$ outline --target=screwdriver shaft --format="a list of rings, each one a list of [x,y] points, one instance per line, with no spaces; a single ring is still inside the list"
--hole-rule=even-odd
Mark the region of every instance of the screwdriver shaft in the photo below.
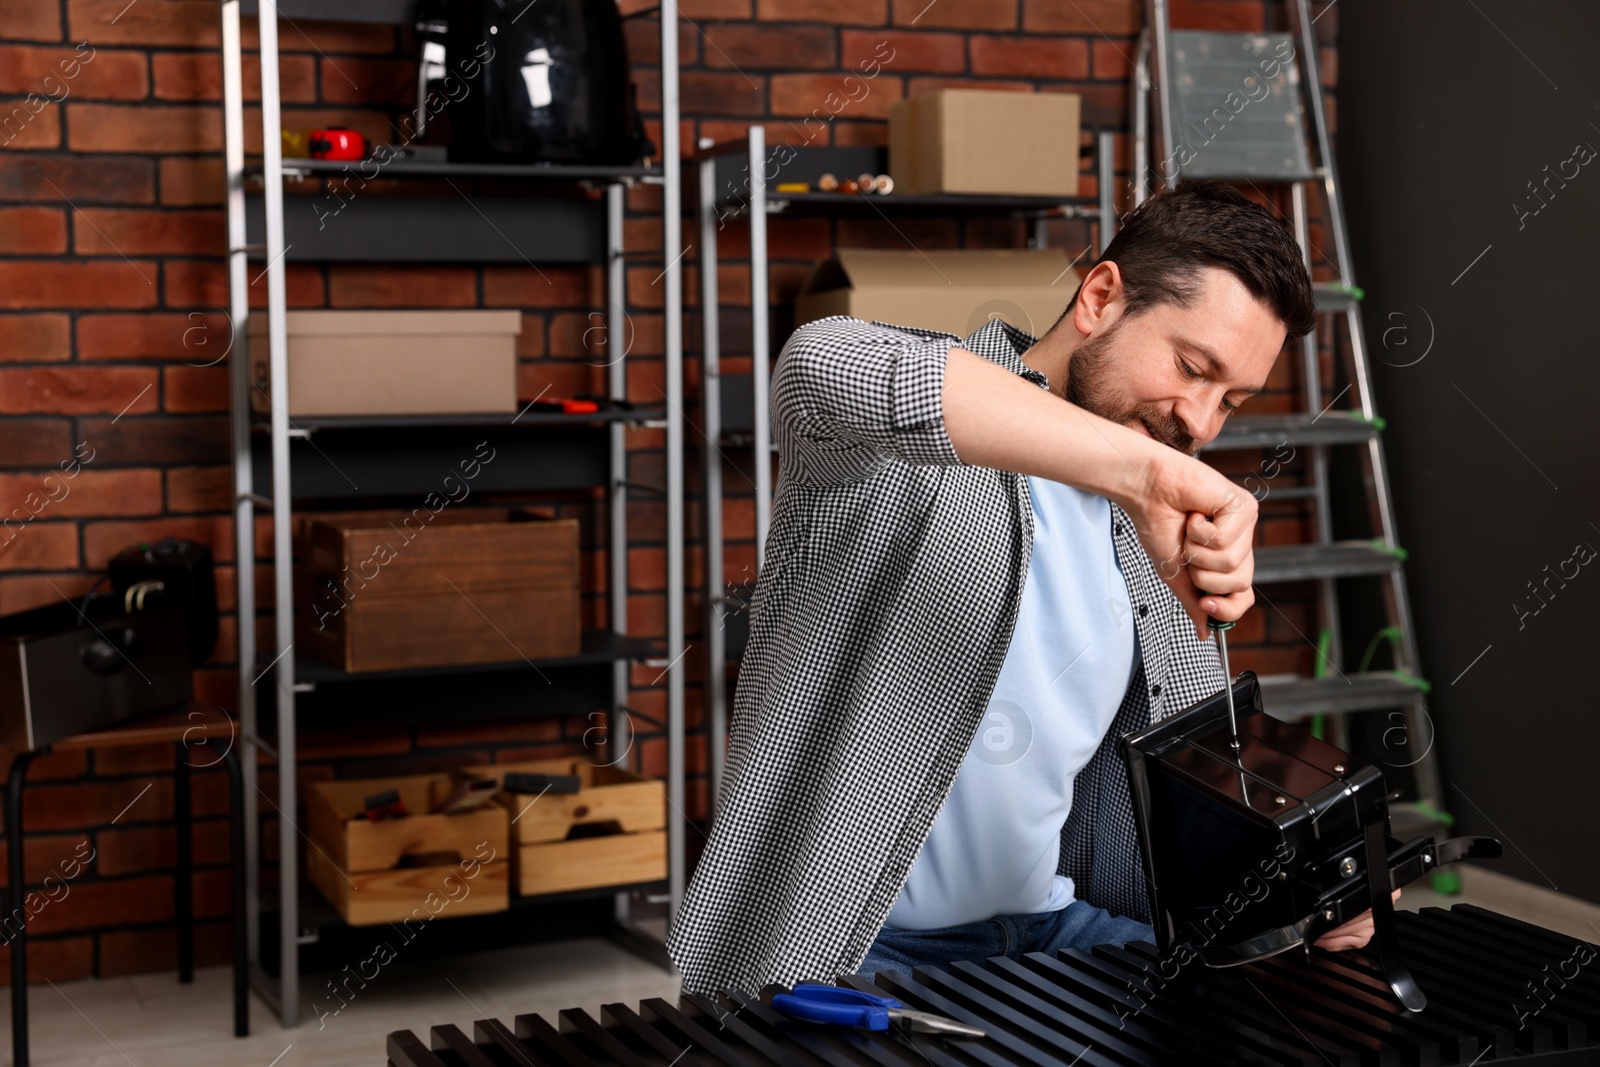
[[[1237,720],[1232,683],[1233,679],[1229,665],[1226,636],[1226,630],[1232,628],[1233,623],[1219,623],[1212,619],[1211,626],[1217,641],[1221,665],[1224,678],[1224,691],[1229,720],[1231,746],[1236,752],[1241,748],[1238,737]]]

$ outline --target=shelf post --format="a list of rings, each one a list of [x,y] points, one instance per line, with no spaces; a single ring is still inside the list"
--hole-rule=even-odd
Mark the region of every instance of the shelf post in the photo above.
[[[766,151],[764,126],[755,124],[749,127],[748,139],[750,256],[752,336],[753,444],[756,479],[755,519],[756,555],[758,576],[765,557],[765,544],[771,517],[772,497],[772,476],[770,414],[770,341],[767,229]]]
[[[236,741],[243,783],[241,817],[244,829],[246,865],[245,911],[233,919],[245,926],[248,963],[260,961],[259,828],[257,796],[258,762],[255,740],[259,730],[253,676],[257,649],[255,627],[245,622],[256,617],[256,592],[254,580],[254,490],[249,417],[250,372],[247,345],[249,316],[246,206],[244,184],[244,134],[240,0],[223,0],[220,6],[229,304],[226,355],[229,361],[229,376],[234,494],[235,569],[237,628],[237,711],[239,718]]]
[[[292,529],[289,441],[286,311],[286,282],[277,10],[276,0],[259,0],[259,48],[262,85],[263,183],[271,418],[273,549],[275,648],[274,673],[277,732],[280,951],[279,1014],[285,1028],[299,1025],[299,916],[296,812],[297,778],[293,636]],[[241,670],[253,670],[253,664],[240,663]]]
[[[684,745],[684,529],[682,319],[682,239],[680,130],[678,72],[678,12],[676,0],[662,0],[660,7],[661,35],[661,120],[663,187],[663,256],[666,261],[664,311],[667,412],[666,492],[667,496],[667,590],[668,722],[667,741],[669,822],[671,827],[668,837],[669,924],[682,903],[686,883]]]
[[[697,217],[699,225],[701,294],[703,479],[705,499],[703,510],[703,542],[705,546],[705,610],[703,616],[707,647],[704,689],[709,753],[708,793],[713,817],[725,759],[726,709],[726,623],[728,590],[724,570],[721,448],[720,313],[717,276],[716,159],[710,152],[715,142],[705,137],[697,145],[704,153],[698,164]]]

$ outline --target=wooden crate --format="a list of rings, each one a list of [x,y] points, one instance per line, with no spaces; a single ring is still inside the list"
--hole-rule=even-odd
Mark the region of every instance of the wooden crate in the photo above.
[[[577,655],[581,641],[577,520],[547,518],[531,511],[515,509],[452,510],[443,496],[430,494],[439,511],[425,505],[409,511],[345,513],[306,516],[297,555],[296,643],[309,655],[353,673],[407,668],[519,661]]]
[[[501,792],[496,799],[511,815],[512,881],[519,895],[536,895],[652,881],[666,877],[665,795],[659,783],[615,767],[594,766],[578,758],[521,762],[474,768],[474,772],[490,776],[513,772],[577,775],[583,784],[577,794],[520,795]],[[595,830],[608,831],[595,836],[581,836]]]
[[[436,775],[309,783],[306,788],[307,876],[351,925],[497,912],[509,907],[510,851],[508,844],[508,813],[503,806],[491,804],[475,811],[453,815],[427,815],[431,791],[449,778]],[[394,788],[413,815],[371,823],[362,814],[364,797]],[[454,861],[423,866],[399,866],[404,856],[454,852]]]

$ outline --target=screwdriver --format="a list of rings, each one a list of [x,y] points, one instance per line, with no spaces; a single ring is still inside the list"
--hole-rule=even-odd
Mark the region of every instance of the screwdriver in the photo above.
[[[1232,677],[1229,665],[1225,632],[1234,627],[1235,623],[1221,621],[1214,618],[1208,618],[1208,625],[1216,637],[1224,680],[1224,689],[1228,712],[1231,742],[1231,746],[1236,753],[1240,748],[1232,683]]]

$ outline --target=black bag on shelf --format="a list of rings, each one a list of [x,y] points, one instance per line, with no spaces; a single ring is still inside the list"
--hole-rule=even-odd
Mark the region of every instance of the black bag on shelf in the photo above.
[[[449,159],[453,162],[631,165],[655,151],[646,138],[636,109],[620,15],[613,0],[449,0],[441,7],[447,21],[445,74],[441,86],[450,126]]]

